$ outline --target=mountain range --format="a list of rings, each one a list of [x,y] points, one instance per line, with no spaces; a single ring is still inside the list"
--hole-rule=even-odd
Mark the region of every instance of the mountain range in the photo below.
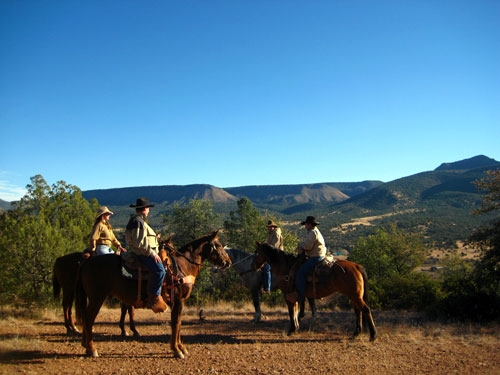
[[[477,192],[473,181],[483,178],[486,170],[500,168],[500,162],[483,155],[479,155],[471,158],[450,163],[443,163],[432,171],[423,172],[385,183],[380,181],[344,182],[331,182],[308,184],[280,185],[257,185],[223,188],[205,184],[150,186],[89,190],[82,192],[84,198],[88,200],[95,198],[101,204],[111,207],[116,212],[113,218],[115,227],[124,226],[131,211],[129,205],[139,197],[145,196],[157,204],[157,209],[152,210],[151,222],[159,224],[158,218],[174,203],[183,204],[192,199],[205,199],[213,202],[216,210],[225,213],[237,209],[236,202],[243,197],[248,198],[256,208],[279,219],[284,223],[295,223],[310,214],[321,219],[324,237],[329,237],[330,242],[345,242],[344,247],[355,235],[359,235],[370,226],[377,223],[382,224],[389,221],[397,221],[399,225],[408,228],[419,228],[434,240],[443,243],[452,243],[459,240],[487,219],[471,215],[471,211],[478,206],[481,200],[481,194]],[[8,210],[9,202],[0,202]],[[339,240],[339,232],[343,240]]]

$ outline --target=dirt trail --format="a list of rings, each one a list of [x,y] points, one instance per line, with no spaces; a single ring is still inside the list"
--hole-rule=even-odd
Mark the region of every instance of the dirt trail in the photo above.
[[[285,336],[288,325],[287,312],[282,308],[268,312],[264,322],[256,324],[251,322],[253,315],[251,307],[247,307],[233,311],[229,306],[224,312],[220,307],[204,308],[205,322],[200,322],[197,311],[191,307],[185,311],[182,334],[184,343],[188,345],[189,354],[185,360],[174,360],[169,348],[170,330],[168,325],[169,313],[156,315],[147,310],[138,310],[136,315],[137,327],[142,336],[138,340],[120,338],[118,324],[119,310],[107,308],[99,314],[95,328],[100,358],[86,358],[78,337],[67,337],[59,315],[52,313],[39,320],[4,317],[0,322],[0,374],[291,374],[295,373],[308,374],[445,374],[499,374],[500,342],[497,326],[449,325],[428,324],[411,315],[399,316],[393,313],[374,313],[379,335],[377,341],[371,344],[367,333],[354,341],[350,340],[353,324],[353,313],[320,311],[316,318],[307,317],[302,323],[302,332],[291,337]]]

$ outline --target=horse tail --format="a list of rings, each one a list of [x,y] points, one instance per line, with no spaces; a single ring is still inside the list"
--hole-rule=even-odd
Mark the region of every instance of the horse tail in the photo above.
[[[369,296],[368,279],[368,275],[363,265],[357,264],[357,268],[360,272],[362,274],[364,287],[363,290],[364,290],[363,295],[363,300],[367,305],[369,302]]]
[[[79,324],[83,324],[83,320],[84,318],[87,305],[87,296],[85,291],[83,285],[81,278],[81,271],[82,267],[81,266],[78,268],[75,289],[75,302],[76,320]]]

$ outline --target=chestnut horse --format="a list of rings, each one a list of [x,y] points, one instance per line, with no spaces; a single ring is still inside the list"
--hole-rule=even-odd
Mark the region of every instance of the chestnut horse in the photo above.
[[[75,252],[57,258],[54,264],[53,271],[53,290],[54,298],[59,299],[62,289],[62,303],[64,320],[64,324],[68,335],[73,335],[79,333],[74,321],[72,313],[72,308],[75,295],[75,288],[77,277],[78,268],[80,263],[84,261],[83,252]],[[134,310],[133,306],[128,306],[122,303],[121,306],[121,315],[119,325],[122,336],[128,336],[125,326],[125,318],[128,311],[129,316],[130,327],[134,337],[139,337],[140,335],[135,326],[134,317]]]
[[[321,273],[314,281],[312,277],[308,277],[306,292],[306,297],[318,299],[323,298],[338,292],[346,296],[350,299],[355,311],[356,321],[355,331],[353,336],[355,337],[361,333],[363,321],[367,325],[370,333],[370,342],[376,339],[376,330],[370,308],[367,304],[368,296],[368,287],[366,271],[362,265],[346,260],[336,260],[326,273]],[[267,244],[258,242],[254,260],[252,265],[254,269],[259,269],[266,262],[270,264],[272,272],[276,274],[280,278],[279,287],[285,295],[296,287],[289,288],[288,281],[289,272],[292,267],[297,261],[298,258],[279,249]],[[290,335],[297,331],[299,327],[297,302],[291,303],[285,299],[288,307],[291,324],[288,333]],[[318,267],[329,267],[322,264]]]
[[[231,261],[218,238],[218,230],[210,234],[193,241],[177,250],[168,244],[162,243],[162,252],[161,256],[168,271],[162,288],[162,296],[171,308],[171,348],[175,358],[183,358],[188,352],[180,338],[181,316],[185,301],[190,297],[197,276],[205,259],[218,266],[225,268],[230,265]],[[86,355],[98,358],[98,353],[93,341],[92,327],[102,304],[107,296],[112,295],[127,304],[135,305],[138,295],[138,281],[123,277],[121,271],[122,265],[120,257],[108,256],[100,256],[89,259],[81,265],[77,282],[76,293],[76,307],[77,319],[83,323],[82,344],[86,350]],[[164,247],[169,247],[170,257],[165,254]],[[168,264],[171,260],[172,266],[172,275],[170,275]],[[145,296],[145,283],[143,283],[144,289],[139,294]],[[172,281],[171,285],[167,285],[168,281]]]

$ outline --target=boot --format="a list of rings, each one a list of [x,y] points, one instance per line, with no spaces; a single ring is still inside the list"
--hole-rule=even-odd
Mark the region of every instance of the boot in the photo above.
[[[168,306],[163,299],[161,295],[157,296],[152,296],[148,297],[148,304],[147,306],[153,310],[153,312],[157,313],[164,312],[167,310]]]

